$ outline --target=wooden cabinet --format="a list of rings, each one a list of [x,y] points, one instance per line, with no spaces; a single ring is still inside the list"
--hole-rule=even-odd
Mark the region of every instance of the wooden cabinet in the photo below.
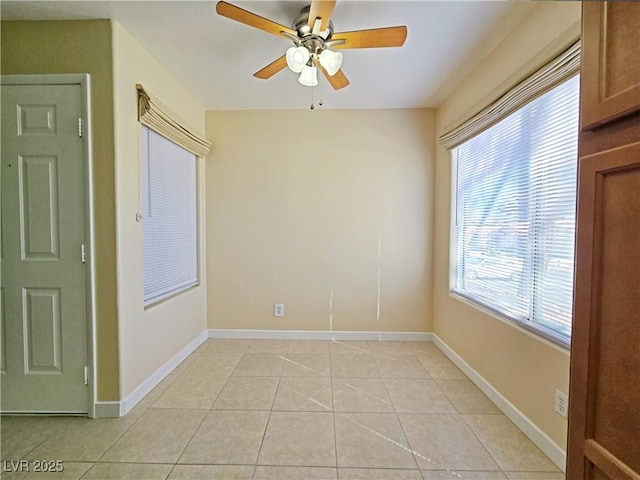
[[[638,48],[640,44],[640,18],[637,13],[638,7],[637,2],[599,2],[583,2],[583,31],[589,34],[582,37],[582,71],[583,81],[582,128],[587,129],[609,122],[640,109],[640,56]]]
[[[569,480],[591,479],[595,480],[618,479],[640,480],[640,2],[583,2],[581,97],[581,130],[579,140],[579,172],[574,311],[572,339],[567,476]]]

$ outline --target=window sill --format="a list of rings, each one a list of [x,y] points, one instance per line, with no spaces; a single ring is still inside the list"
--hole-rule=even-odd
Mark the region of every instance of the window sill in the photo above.
[[[508,325],[515,328],[529,336],[543,342],[556,349],[565,353],[569,353],[570,347],[570,340],[564,341],[534,327],[530,326],[523,322],[477,302],[470,298],[453,290],[449,290],[450,297]]]
[[[172,292],[160,297],[154,299],[144,304],[144,312],[155,307],[161,305],[197,288],[201,285],[199,282],[192,285],[187,286],[177,291]]]

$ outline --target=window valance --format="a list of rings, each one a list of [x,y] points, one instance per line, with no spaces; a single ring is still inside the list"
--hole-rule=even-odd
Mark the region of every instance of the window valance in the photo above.
[[[576,41],[571,47],[523,81],[511,89],[496,101],[460,125],[448,131],[439,137],[439,144],[445,148],[451,149],[456,147],[475,136],[506,117],[526,104],[573,75],[578,73],[580,68],[580,41]]]
[[[144,89],[142,85],[138,84],[136,86],[138,93],[138,119],[144,125],[159,133],[188,151],[200,157],[206,156],[209,152],[211,148],[211,143],[207,141],[204,137],[186,126],[164,106]]]

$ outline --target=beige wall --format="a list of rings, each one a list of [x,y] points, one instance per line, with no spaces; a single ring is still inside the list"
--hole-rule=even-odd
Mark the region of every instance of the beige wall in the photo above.
[[[122,27],[107,20],[93,21],[2,22],[2,74],[87,73],[91,74],[91,93],[94,190],[95,208],[97,351],[98,362],[97,401],[109,401],[123,399],[190,341],[206,329],[206,276],[204,246],[201,258],[201,285],[182,295],[144,311],[142,304],[142,227],[135,221],[138,204],[138,184],[139,127],[136,108],[137,102],[135,83],[141,83],[196,129],[204,132],[204,109],[153,60]],[[205,245],[204,211],[204,195],[201,195],[201,245]],[[204,192],[205,167],[204,160],[200,162],[200,190]]]
[[[567,350],[555,346],[457,299],[449,295],[449,230],[451,210],[451,154],[437,146],[435,176],[435,224],[440,227],[435,230],[434,287],[434,332],[441,338],[560,447],[565,449],[567,421],[553,412],[555,388],[568,392],[569,355]],[[580,30],[580,2],[538,2],[523,22],[515,27],[507,39],[499,45],[438,109],[436,130],[438,135],[480,109],[578,38]]]
[[[1,22],[1,74],[90,73],[91,79],[93,182],[95,208],[95,251],[97,339],[97,399],[101,401],[119,400],[118,371],[118,333],[116,296],[114,166],[111,28],[108,20],[95,21]]]
[[[431,332],[431,254],[433,194],[434,114],[433,110],[313,110],[289,111],[226,111],[206,112],[207,138],[215,144],[207,168],[208,304],[209,328]],[[285,303],[285,318],[273,317],[273,303]],[[380,271],[380,319],[378,313],[378,271]],[[329,304],[333,290],[333,315],[331,323]]]
[[[110,22],[2,22],[2,74],[90,72],[92,81],[94,183],[96,210],[98,401],[122,399],[205,328],[208,308],[208,328],[322,330],[434,331],[562,448],[566,439],[566,421],[553,412],[554,389],[568,390],[568,353],[451,297],[448,292],[448,265],[451,183],[449,154],[435,145],[434,136],[474,112],[538,66],[579,34],[579,2],[541,2],[497,49],[457,89],[435,113],[431,110],[207,112],[205,133],[215,146],[205,165],[201,162],[201,197],[203,261],[201,287],[145,311],[142,307],[142,228],[137,222],[139,130],[135,112],[135,83],[141,83],[198,130],[205,130],[204,111],[119,25],[113,24],[113,47]],[[273,302],[286,303],[286,316],[280,320],[272,315]],[[380,276],[380,317],[378,313],[378,272]],[[328,304],[333,290],[333,322]]]
[[[206,287],[205,248],[201,249],[200,282],[199,286],[147,309],[143,309],[143,275],[142,224],[136,221],[140,180],[139,167],[140,126],[137,119],[137,98],[136,83],[140,83],[196,131],[204,132],[204,108],[172,78],[136,41],[123,27],[113,22],[113,49],[117,236],[118,280],[118,305],[120,340],[120,377],[121,399],[127,395],[197,336],[206,330]],[[201,245],[205,245],[204,215],[205,211],[204,195],[205,161],[199,160],[200,192]]]

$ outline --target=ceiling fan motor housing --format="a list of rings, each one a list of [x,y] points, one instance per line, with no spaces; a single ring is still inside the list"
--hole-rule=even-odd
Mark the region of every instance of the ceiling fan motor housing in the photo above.
[[[318,56],[325,47],[323,40],[315,36],[311,35],[301,41],[301,45],[307,48],[312,55]]]

